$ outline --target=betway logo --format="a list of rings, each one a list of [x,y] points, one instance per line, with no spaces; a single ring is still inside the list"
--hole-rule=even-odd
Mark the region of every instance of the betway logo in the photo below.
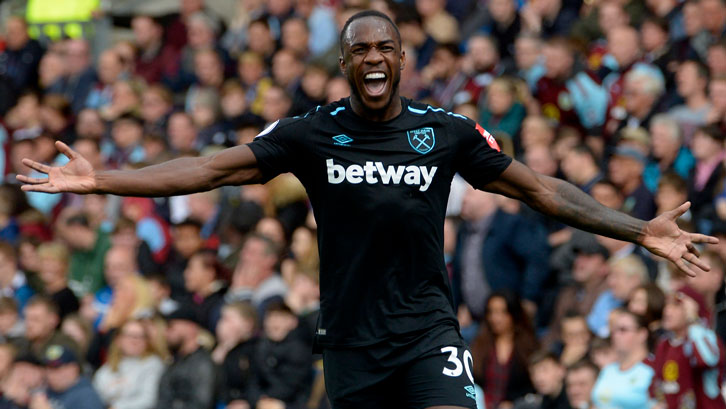
[[[364,181],[369,184],[374,184],[381,183],[386,185],[391,184],[399,184],[402,182],[408,185],[418,185],[421,192],[426,191],[430,186],[438,167],[412,166],[414,165],[404,166],[400,165],[396,166],[391,165],[385,166],[380,162],[367,161],[363,166],[357,164],[353,164],[347,167],[334,163],[333,159],[326,159],[328,182],[332,184],[339,184],[346,181],[352,184],[358,184]]]

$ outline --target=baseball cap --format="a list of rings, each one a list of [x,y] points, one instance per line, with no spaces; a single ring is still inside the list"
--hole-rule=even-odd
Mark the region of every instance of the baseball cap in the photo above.
[[[199,325],[199,315],[197,311],[191,307],[183,304],[168,314],[164,315],[167,321],[176,320],[182,320],[192,322]]]
[[[78,363],[76,355],[69,347],[58,344],[53,344],[46,348],[43,358],[43,364],[47,367],[55,368],[72,363]]]
[[[613,156],[617,156],[626,157],[637,161],[642,164],[645,164],[646,158],[644,154],[637,149],[631,146],[625,145],[620,145],[615,147],[613,151]]]
[[[578,239],[573,241],[573,251],[576,253],[592,255],[593,254],[600,254],[606,259],[608,259],[610,255],[608,249],[603,246],[599,243],[594,235],[589,233],[576,238]]]
[[[679,298],[685,296],[693,300],[698,306],[698,317],[706,321],[710,320],[710,311],[707,305],[704,297],[694,289],[688,285],[684,285],[677,290],[674,294],[676,298]]]

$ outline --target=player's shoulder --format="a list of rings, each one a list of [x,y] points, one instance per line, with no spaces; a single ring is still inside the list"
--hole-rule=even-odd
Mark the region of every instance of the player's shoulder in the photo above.
[[[347,98],[344,98],[337,101],[324,105],[318,105],[305,113],[294,117],[291,119],[312,123],[331,120],[341,113],[348,109]]]
[[[428,118],[432,118],[447,124],[463,126],[474,128],[476,125],[475,121],[463,115],[448,111],[443,108],[430,105],[423,102],[406,99],[404,98],[406,109],[408,113],[416,117]]]

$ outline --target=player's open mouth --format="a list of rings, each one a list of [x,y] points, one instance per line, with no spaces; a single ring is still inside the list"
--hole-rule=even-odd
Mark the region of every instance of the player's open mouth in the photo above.
[[[366,91],[370,96],[375,97],[383,95],[385,91],[387,81],[387,77],[385,73],[381,72],[372,72],[365,75],[363,80],[364,86]]]

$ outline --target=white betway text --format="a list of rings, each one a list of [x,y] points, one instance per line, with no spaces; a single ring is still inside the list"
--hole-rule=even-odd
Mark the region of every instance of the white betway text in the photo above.
[[[404,166],[401,165],[397,166],[390,165],[386,166],[380,162],[367,161],[364,165],[353,164],[347,167],[339,164],[335,164],[333,159],[327,159],[326,164],[327,168],[328,182],[332,184],[339,184],[345,181],[352,184],[358,184],[364,182],[371,184],[398,184],[403,183],[410,185],[419,186],[419,191],[424,192],[429,188],[437,171],[437,167],[413,166],[414,165]]]

